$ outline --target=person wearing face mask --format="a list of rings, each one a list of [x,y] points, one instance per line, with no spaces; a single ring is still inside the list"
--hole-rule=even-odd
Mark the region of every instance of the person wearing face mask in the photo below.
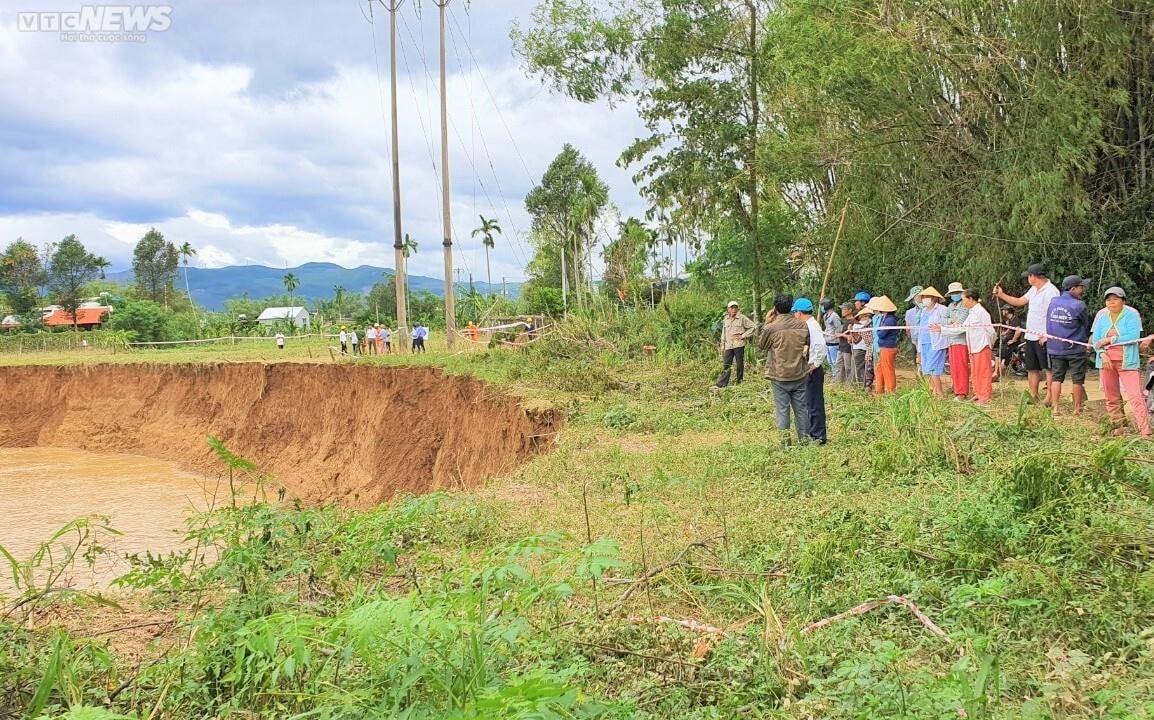
[[[992,396],[993,370],[993,359],[992,344],[996,336],[991,317],[980,301],[980,294],[974,289],[964,290],[962,304],[968,313],[961,325],[930,328],[952,337],[962,336],[968,355],[968,363],[973,383],[975,401],[980,405],[988,404]]]
[[[945,309],[939,303],[944,297],[932,286],[923,289],[918,299],[922,310],[919,331],[919,364],[922,374],[928,378],[931,390],[936,397],[945,397],[941,377],[945,371],[945,363],[949,341],[941,332],[932,330],[932,326],[940,327],[945,321]]]
[[[954,397],[958,401],[968,399],[970,381],[969,352],[966,333],[961,329],[970,312],[963,300],[965,289],[960,282],[953,282],[948,286],[947,293],[950,303],[945,311],[945,326],[953,331],[947,332],[948,342],[948,357]]]
[[[1060,291],[1049,279],[1047,266],[1038,262],[1029,266],[1023,277],[1031,287],[1024,295],[1018,297],[1007,295],[999,283],[994,286],[993,295],[1003,302],[1015,307],[1027,307],[1024,357],[1027,370],[1030,395],[1036,403],[1040,398],[1039,391],[1044,372],[1047,390],[1052,379],[1048,356],[1045,347],[1046,323],[1050,302],[1060,295]],[[1048,391],[1041,396],[1042,404],[1047,407],[1050,403]]]
[[[1125,416],[1122,406],[1122,395],[1125,394],[1140,434],[1146,438],[1151,437],[1151,426],[1142,387],[1140,354],[1138,344],[1142,334],[1142,320],[1140,314],[1125,302],[1126,292],[1116,285],[1105,292],[1105,307],[1097,313],[1093,322],[1091,339],[1096,355],[1095,365],[1098,369],[1106,399],[1106,408],[1113,424],[1115,435],[1125,434]]]

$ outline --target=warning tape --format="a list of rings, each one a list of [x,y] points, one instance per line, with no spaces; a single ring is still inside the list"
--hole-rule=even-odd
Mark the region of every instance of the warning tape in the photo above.
[[[915,326],[902,325],[898,326],[883,326],[854,329],[851,333],[861,333],[888,330],[926,331],[933,332],[928,326]],[[941,326],[955,329],[1004,329],[1018,331],[1025,331],[1025,328],[998,323],[986,324]],[[1099,348],[1091,343],[1067,339],[1037,331],[1030,331],[1030,334],[1035,334],[1048,340],[1058,341],[1080,346],[1097,351],[1105,348]],[[1154,334],[1139,338],[1111,344],[1112,347],[1120,347],[1154,340]],[[841,334],[848,337],[849,333]]]

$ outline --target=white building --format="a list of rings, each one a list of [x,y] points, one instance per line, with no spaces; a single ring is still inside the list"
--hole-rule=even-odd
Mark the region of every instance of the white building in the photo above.
[[[305,328],[310,322],[310,315],[306,308],[297,306],[299,307],[271,307],[267,308],[258,316],[257,321],[262,324],[267,325],[271,325],[278,321],[288,321],[297,327]]]

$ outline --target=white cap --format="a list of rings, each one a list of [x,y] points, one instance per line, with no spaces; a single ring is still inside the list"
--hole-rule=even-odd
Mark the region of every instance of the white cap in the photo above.
[[[738,301],[732,300],[727,303],[727,308],[732,307],[739,307]]]

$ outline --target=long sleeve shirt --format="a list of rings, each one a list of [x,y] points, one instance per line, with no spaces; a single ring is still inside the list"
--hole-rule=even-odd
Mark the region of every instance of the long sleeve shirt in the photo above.
[[[987,327],[993,323],[991,317],[986,309],[979,303],[968,309],[964,319],[960,325],[943,326],[942,334],[951,338],[951,345],[956,344],[953,339],[960,338],[967,345],[969,354],[978,353],[987,347],[991,347],[996,334],[993,328]]]
[[[808,361],[810,366],[815,367],[821,367],[828,356],[824,335],[820,326],[816,319],[810,315],[805,322],[809,332],[809,346]]]
[[[829,312],[824,319],[825,324],[823,332],[825,340],[826,346],[834,346],[839,345],[839,336],[843,331],[844,325],[840,317],[835,312]]]
[[[745,346],[748,340],[753,334],[757,326],[752,320],[743,314],[737,313],[732,319],[727,313],[723,321],[721,340],[722,349],[727,350]]]
[[[971,310],[967,309],[962,301],[949,304],[945,309],[945,321],[943,324],[943,330],[949,338],[949,345],[956,345],[967,344],[966,335],[964,330],[959,331],[960,327],[964,324]]]

